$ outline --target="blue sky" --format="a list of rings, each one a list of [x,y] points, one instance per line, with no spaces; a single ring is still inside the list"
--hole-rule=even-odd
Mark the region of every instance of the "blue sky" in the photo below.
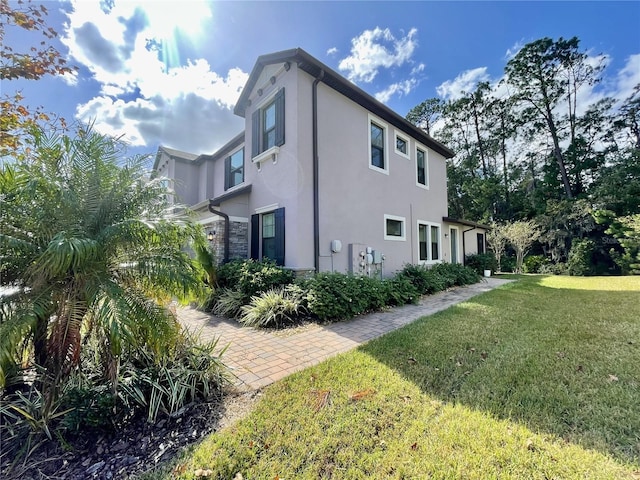
[[[623,98],[640,80],[640,2],[210,2],[190,0],[162,0],[50,1],[44,2],[49,10],[49,24],[59,32],[58,48],[79,71],[74,77],[27,81],[2,81],[2,94],[21,89],[27,103],[71,120],[94,121],[96,128],[106,133],[123,134],[135,152],[154,153],[160,144],[194,153],[211,153],[244,128],[243,119],[233,116],[233,106],[258,55],[300,46],[402,115],[428,97],[452,98],[480,80],[499,81],[508,58],[526,43],[546,36],[553,38],[577,36],[594,60],[603,54],[607,65],[605,81],[583,96],[583,103],[608,95]],[[31,46],[39,38],[9,30],[4,41],[15,47]]]

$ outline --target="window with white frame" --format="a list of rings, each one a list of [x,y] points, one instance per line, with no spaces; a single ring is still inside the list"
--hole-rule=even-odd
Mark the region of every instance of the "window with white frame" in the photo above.
[[[285,101],[284,88],[280,88],[273,97],[259,108],[255,110],[252,116],[252,150],[251,155],[253,159],[260,154],[274,147],[282,146],[285,142]]]
[[[419,260],[422,262],[435,262],[441,260],[441,251],[440,232],[441,228],[439,224],[435,224],[427,222],[418,221],[418,234],[419,256]]]
[[[395,130],[395,153],[406,158],[410,158],[409,151],[409,138],[401,133]]]
[[[369,117],[369,143],[370,147],[369,166],[372,169],[388,175],[387,131],[387,126],[382,122],[370,116]]]
[[[384,214],[384,240],[405,241],[406,239],[406,221],[405,217],[401,217],[392,215],[388,215]]]
[[[244,182],[244,147],[225,158],[225,191]]]
[[[426,148],[416,147],[416,179],[417,185],[429,189],[428,166],[428,156]]]

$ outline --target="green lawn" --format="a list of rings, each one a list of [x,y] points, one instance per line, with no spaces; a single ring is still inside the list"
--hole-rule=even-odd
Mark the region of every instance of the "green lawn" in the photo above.
[[[210,478],[232,478],[240,472],[244,479],[355,478],[470,478],[559,478],[640,478],[640,277],[583,278],[529,276],[433,316],[425,318],[362,347],[287,378],[268,388],[254,412],[232,427],[211,436],[178,463],[175,472],[184,478],[196,478],[196,469],[211,470]]]

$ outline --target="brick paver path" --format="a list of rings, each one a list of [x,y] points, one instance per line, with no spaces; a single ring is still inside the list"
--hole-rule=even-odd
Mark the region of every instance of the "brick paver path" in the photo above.
[[[236,377],[237,386],[243,389],[258,389],[274,382],[292,373],[316,364],[332,356],[352,349],[368,341],[407,324],[423,316],[432,314],[499,286],[510,281],[491,277],[471,286],[459,287],[422,298],[420,303],[360,316],[350,320],[326,325],[311,324],[296,331],[268,331],[242,326],[235,321],[210,315],[192,308],[178,308],[178,316],[182,324],[192,331],[200,331],[200,337],[206,340],[219,337],[219,348],[229,345],[222,359]]]

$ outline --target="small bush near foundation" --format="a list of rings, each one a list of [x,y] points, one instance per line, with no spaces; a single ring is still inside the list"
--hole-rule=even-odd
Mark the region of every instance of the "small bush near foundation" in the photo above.
[[[261,327],[280,327],[292,323],[302,314],[306,311],[305,305],[304,292],[299,286],[293,285],[269,290],[253,297],[248,305],[243,306],[241,310],[240,322],[248,326]]]
[[[350,318],[363,313],[381,308],[386,302],[386,291],[379,280],[373,278],[335,273],[319,273],[302,285],[307,291],[307,297],[309,312],[321,320]]]
[[[410,278],[404,275],[400,274],[392,278],[388,279],[383,282],[387,299],[386,304],[392,306],[398,306],[410,303],[416,303],[420,297],[421,293],[412,282]]]
[[[277,265],[271,260],[266,259],[261,261],[249,260],[239,260],[233,261],[219,267],[217,272],[218,276],[218,283],[220,287],[232,289],[239,291],[246,297],[246,304],[254,296],[260,293],[279,287],[291,284],[293,283],[295,276],[292,271]]]
[[[448,286],[461,286],[473,284],[479,282],[481,277],[475,270],[461,264],[442,263],[434,265],[431,269],[435,274],[438,274],[446,277],[446,281],[451,284]]]
[[[432,294],[445,289],[447,287],[445,279],[439,274],[428,267],[423,265],[415,265],[407,264],[397,275],[407,278],[417,290],[419,295]]]

